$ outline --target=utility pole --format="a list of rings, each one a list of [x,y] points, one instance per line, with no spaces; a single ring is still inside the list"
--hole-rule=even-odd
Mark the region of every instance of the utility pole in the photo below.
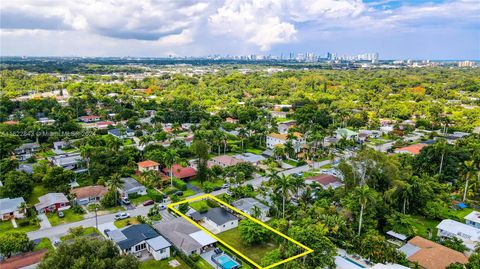
[[[97,203],[94,204],[95,208],[94,206],[95,210],[95,218],[96,228],[98,231],[98,223],[97,208]]]

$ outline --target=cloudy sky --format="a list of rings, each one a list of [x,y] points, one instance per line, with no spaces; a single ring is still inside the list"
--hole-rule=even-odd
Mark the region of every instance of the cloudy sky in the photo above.
[[[265,54],[276,55],[303,52],[312,52],[323,55],[328,51],[348,55],[366,52],[379,52],[381,59],[480,59],[480,0],[403,0],[178,0],[2,0],[0,7],[0,55],[57,56],[202,56],[214,54],[230,55]]]

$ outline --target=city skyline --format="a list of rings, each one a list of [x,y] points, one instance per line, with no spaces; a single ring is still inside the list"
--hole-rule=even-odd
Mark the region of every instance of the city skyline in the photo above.
[[[264,1],[239,1],[235,0],[201,1],[141,1],[137,2],[119,1],[102,2],[94,1],[71,1],[65,2],[54,0],[40,1],[23,0],[19,1],[4,1],[1,8],[0,43],[1,56],[77,56],[100,57],[116,56],[149,57],[187,56],[200,57],[210,55],[283,55],[291,53],[315,53],[318,57],[330,52],[339,55],[356,55],[366,53],[378,53],[382,59],[476,60],[480,58],[480,6],[476,0],[392,1],[371,0],[367,1],[353,0],[333,1],[329,0],[307,1],[274,0]]]

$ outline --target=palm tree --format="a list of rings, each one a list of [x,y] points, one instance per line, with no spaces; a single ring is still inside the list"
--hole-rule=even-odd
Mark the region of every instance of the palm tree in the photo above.
[[[110,190],[115,192],[115,198],[116,204],[118,199],[117,194],[117,189],[122,187],[124,183],[124,182],[118,173],[114,173],[106,183]]]
[[[22,211],[24,215],[25,214],[26,216],[28,208],[28,207],[27,203],[23,202],[19,205],[19,207],[18,208],[21,213]]]
[[[296,176],[298,177],[292,177],[291,180],[292,187],[294,190],[297,197],[299,196],[299,192],[301,188],[305,187],[306,185],[304,181],[303,177],[302,177]]]
[[[255,204],[252,208],[252,217],[256,218],[258,219],[261,215],[262,213],[260,208],[256,205]]]
[[[272,181],[273,187],[273,192],[282,195],[282,215],[284,219],[285,217],[285,203],[287,198],[289,197],[290,191],[293,187],[292,180],[292,176],[283,174],[275,179],[274,177]]]
[[[88,144],[85,145],[80,147],[80,153],[82,157],[83,158],[85,159],[87,166],[88,173],[90,176],[90,161],[93,154],[93,152],[94,148]]]
[[[238,135],[241,141],[241,147],[243,153],[244,151],[244,140],[247,136],[248,133],[247,133],[246,129],[242,128],[239,131]]]
[[[364,186],[357,187],[354,192],[356,197],[357,197],[361,207],[360,210],[359,221],[358,234],[356,235],[360,236],[361,232],[363,217],[364,210],[367,205],[373,198],[373,193],[370,188],[366,185],[362,185]]]
[[[179,161],[179,158],[176,151],[173,149],[167,149],[169,150],[165,151],[162,157],[164,165],[170,170],[170,179],[171,187],[173,187],[173,165]]]
[[[468,189],[469,181],[475,174],[476,172],[476,167],[473,160],[469,160],[471,161],[464,161],[462,166],[459,168],[459,172],[463,177],[465,181],[465,185],[464,189],[463,200],[461,201],[465,201],[466,199]]]
[[[285,153],[284,148],[282,146],[278,145],[277,145],[274,147],[273,154],[274,155],[276,160],[278,160],[284,157]]]
[[[111,148],[114,152],[118,152],[118,151],[122,145],[122,144],[121,140],[115,137],[111,136],[109,136],[109,139],[107,141],[107,146]]]
[[[392,199],[393,201],[392,196],[394,199],[398,199],[402,201],[402,213],[405,214],[406,212],[406,207],[413,193],[412,194],[413,189],[412,185],[407,182],[400,180],[396,180],[392,182],[393,187],[385,193],[386,198],[388,199]]]

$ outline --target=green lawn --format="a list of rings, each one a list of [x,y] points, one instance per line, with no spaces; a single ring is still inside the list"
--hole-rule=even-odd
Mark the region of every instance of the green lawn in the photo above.
[[[82,234],[79,236],[85,236],[96,233],[96,234],[101,235],[101,233],[94,227],[86,227],[88,228],[84,228],[84,230]],[[67,235],[61,237],[60,239],[63,241],[70,240],[68,239],[73,239],[75,236],[71,234],[67,234]]]
[[[139,224],[139,222],[136,217],[131,217],[129,218],[115,221],[114,224],[117,228],[122,228],[126,226],[128,226],[127,223],[130,225]]]
[[[205,207],[205,205],[208,209],[209,207],[207,203],[207,200],[201,200],[199,201],[194,202],[190,203],[189,202],[190,207],[191,207],[196,210],[198,211],[201,207]]]
[[[460,222],[464,222],[464,217],[472,212],[475,210],[471,208],[467,208],[460,210],[454,210],[449,208],[447,212],[448,212],[448,217],[454,220],[456,220]]]
[[[213,267],[206,261],[202,258],[200,258],[195,265],[198,267],[196,268],[203,269],[212,269]]]
[[[416,229],[416,234],[423,237],[428,239],[429,234],[428,230],[430,229],[432,231],[432,235],[435,236],[437,232],[436,226],[437,226],[440,221],[437,220],[427,219],[422,216],[412,216],[412,217],[415,221],[413,224]]]
[[[39,226],[30,225],[24,226],[19,226],[16,228],[14,228],[11,222],[12,221],[0,221],[0,234],[3,233],[13,231],[21,232],[25,232],[25,233],[39,229]],[[21,220],[17,220],[17,225],[18,223]]]
[[[171,257],[171,258],[159,261],[154,260],[154,259],[143,262],[140,263],[140,269],[167,269],[171,268],[180,269],[190,269],[190,267],[179,257]],[[171,260],[175,260],[174,259],[178,261],[180,265],[176,267],[172,267],[167,263]]]
[[[28,199],[26,204],[33,205],[39,202],[38,197],[39,197],[49,192],[48,191],[48,190],[41,185],[38,185],[34,186],[32,193]]]
[[[144,202],[148,200],[152,200],[152,198],[148,195],[143,195],[132,199],[130,199],[131,203],[136,206],[143,203]]]
[[[226,182],[223,179],[219,178],[218,178],[213,181],[207,181],[211,183],[216,187],[220,187]],[[190,183],[190,184],[198,188],[203,190],[203,187],[200,181],[198,180],[193,180],[188,182]],[[204,183],[206,183],[205,181]]]
[[[46,238],[42,238],[40,242],[34,247],[34,251],[43,250],[41,249],[46,249],[53,250],[53,247],[51,242],[50,239]]]
[[[260,263],[265,254],[279,247],[275,244],[266,244],[254,245],[250,246],[243,243],[243,241],[240,236],[238,228],[235,228],[230,230],[223,232],[217,235],[220,238],[239,251],[243,253],[248,257],[254,261]]]
[[[253,148],[246,148],[245,151],[246,152],[259,155],[262,154],[263,150],[264,151],[263,149]]]
[[[5,233],[3,232],[11,231],[13,230],[13,226],[11,222],[12,221],[1,221],[0,224],[0,233]]]
[[[56,226],[58,225],[79,221],[84,219],[83,215],[80,215],[75,213],[70,209],[62,211],[64,214],[64,218],[59,218],[57,214],[58,213],[48,213],[47,216],[52,226]]]

